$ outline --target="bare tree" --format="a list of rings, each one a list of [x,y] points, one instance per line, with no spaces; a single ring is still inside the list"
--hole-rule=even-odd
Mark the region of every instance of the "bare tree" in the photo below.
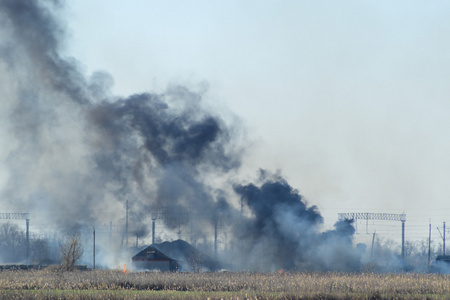
[[[198,251],[192,251],[187,259],[187,264],[188,262],[189,266],[193,272],[199,273],[201,270],[205,261],[205,257],[204,254]]]
[[[26,237],[24,232],[20,228],[17,224],[5,223],[0,225],[0,261],[10,263],[18,263],[24,261],[26,258]]]
[[[81,257],[83,254],[83,249],[81,244],[80,237],[76,235],[73,235],[65,244],[61,245],[61,269],[69,271],[73,271],[76,263]]]

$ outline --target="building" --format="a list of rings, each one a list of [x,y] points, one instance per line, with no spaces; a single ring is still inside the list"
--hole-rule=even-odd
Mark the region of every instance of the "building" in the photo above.
[[[203,253],[196,248],[185,241],[181,240],[177,240],[172,242],[166,242],[159,244],[153,244],[145,248],[132,257],[133,270],[149,270],[172,271],[193,271],[198,272],[206,270],[209,271],[215,271],[220,269],[220,264]]]
[[[179,265],[177,260],[170,258],[160,251],[154,246],[149,246],[132,257],[133,270],[149,270],[172,271],[179,271]]]

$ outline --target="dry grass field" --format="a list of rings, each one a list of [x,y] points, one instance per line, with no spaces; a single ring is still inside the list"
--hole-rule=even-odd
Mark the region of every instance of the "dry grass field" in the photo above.
[[[8,270],[0,272],[0,299],[7,299],[450,299],[450,276],[433,274],[355,274],[333,273],[222,273],[168,273],[162,272],[130,273],[126,274],[120,271],[87,271],[65,272],[49,270],[19,271]]]

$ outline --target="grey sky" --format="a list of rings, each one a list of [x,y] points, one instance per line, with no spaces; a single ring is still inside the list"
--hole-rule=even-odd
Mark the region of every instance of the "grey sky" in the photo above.
[[[318,205],[328,227],[335,222],[338,212],[407,212],[407,233],[409,238],[426,238],[429,218],[437,226],[448,217],[450,189],[449,181],[450,163],[450,100],[450,48],[450,3],[444,1],[295,1],[94,1],[70,1],[66,14],[68,28],[71,36],[65,52],[82,62],[87,73],[103,69],[114,77],[114,93],[122,95],[145,91],[163,90],[169,83],[181,83],[200,89],[207,83],[208,91],[205,98],[213,106],[239,115],[247,129],[249,144],[241,174],[242,178],[252,178],[258,168],[277,169],[313,204]]]

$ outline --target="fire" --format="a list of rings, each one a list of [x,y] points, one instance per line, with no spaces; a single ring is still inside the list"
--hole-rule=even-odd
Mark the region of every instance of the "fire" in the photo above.
[[[128,274],[127,266],[128,265],[124,264],[123,273]]]

